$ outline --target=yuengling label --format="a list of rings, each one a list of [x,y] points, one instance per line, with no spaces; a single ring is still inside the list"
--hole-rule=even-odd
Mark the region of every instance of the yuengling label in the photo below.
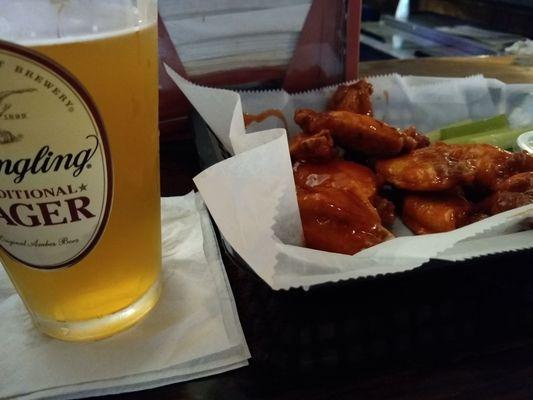
[[[49,59],[35,52],[13,44],[0,41],[0,247],[10,256],[31,267],[49,269],[69,266],[83,258],[97,243],[105,228],[111,206],[112,190],[112,171],[106,132],[96,106],[80,82],[61,67]]]

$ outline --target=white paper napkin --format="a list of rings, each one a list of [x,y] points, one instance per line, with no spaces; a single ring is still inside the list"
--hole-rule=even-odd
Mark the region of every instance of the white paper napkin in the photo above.
[[[35,330],[23,305],[2,268],[0,270],[0,399],[70,399],[146,389],[214,374],[246,365],[250,356],[237,315],[234,301],[207,212],[200,198],[192,193],[184,197],[162,199],[163,275],[164,287],[162,297],[154,310],[140,323],[131,329],[108,339],[91,343],[70,343],[48,338]]]

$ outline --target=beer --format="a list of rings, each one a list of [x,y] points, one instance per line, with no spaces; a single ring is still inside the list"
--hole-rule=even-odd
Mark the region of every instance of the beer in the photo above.
[[[159,278],[161,259],[158,138],[157,129],[157,29],[154,20],[137,26],[88,36],[18,42],[36,53],[18,55],[20,48],[7,45],[4,54],[0,46],[0,100],[5,85],[13,92],[22,91],[11,95],[10,108],[0,118],[0,133],[9,131],[0,147],[0,251],[3,264],[39,328],[49,335],[68,340],[98,339],[129,327],[150,310],[158,300],[160,289]],[[37,109],[44,100],[58,112],[41,115]],[[12,74],[18,81],[10,87],[7,80]],[[24,141],[33,142],[33,149],[24,149]],[[41,59],[42,54],[54,62],[50,65]],[[81,114],[72,121],[72,114]],[[42,96],[41,103],[33,99]],[[66,132],[54,137],[59,130]]]

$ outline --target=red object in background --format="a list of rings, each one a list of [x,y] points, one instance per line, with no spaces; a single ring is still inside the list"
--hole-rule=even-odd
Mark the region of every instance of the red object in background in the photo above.
[[[182,75],[195,83],[215,87],[232,87],[252,84],[258,88],[264,85],[270,87],[281,87],[290,92],[308,90],[356,78],[359,58],[359,35],[362,0],[314,0],[312,4],[303,27],[292,59],[287,67],[248,68],[191,77],[187,76],[185,69],[161,19],[159,24],[160,78],[160,127],[162,142],[192,137],[188,131],[187,117],[191,110],[191,106],[170,79],[161,65],[166,63]]]
[[[190,125],[189,116],[192,111],[192,106],[166,73],[163,64],[167,64],[184,77],[198,84],[215,87],[233,87],[244,85],[258,87],[283,88],[289,92],[308,90],[356,78],[359,58],[359,33],[362,0],[314,0],[312,4],[301,32],[293,57],[288,66],[257,68],[248,68],[196,76],[188,76],[175,47],[161,18],[159,18],[159,55],[160,59],[159,74],[159,121],[161,148],[161,192],[163,196],[185,194],[194,188],[192,179],[200,170],[198,163],[193,133]]]
[[[359,32],[361,13],[361,0],[336,1],[322,0],[314,0],[304,25],[295,51],[286,73],[282,87],[289,92],[295,92],[312,89],[354,79],[357,77],[357,67],[359,59]]]
[[[347,8],[346,42],[345,52],[346,50],[345,75],[345,81],[356,79],[359,75],[360,45],[361,13],[362,15],[362,0],[349,0]]]

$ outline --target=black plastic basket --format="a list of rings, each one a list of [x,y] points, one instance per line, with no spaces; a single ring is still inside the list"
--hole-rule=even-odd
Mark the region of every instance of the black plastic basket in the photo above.
[[[254,273],[223,239],[219,238],[225,262],[245,334],[251,349],[254,362],[281,373],[337,374],[344,371],[365,370],[394,366],[412,366],[485,352],[499,346],[533,337],[533,249],[479,257],[460,262],[433,260],[412,271],[313,286],[310,290],[294,289],[282,291],[274,291]],[[229,155],[202,119],[196,115],[193,121],[199,155],[204,169]]]

